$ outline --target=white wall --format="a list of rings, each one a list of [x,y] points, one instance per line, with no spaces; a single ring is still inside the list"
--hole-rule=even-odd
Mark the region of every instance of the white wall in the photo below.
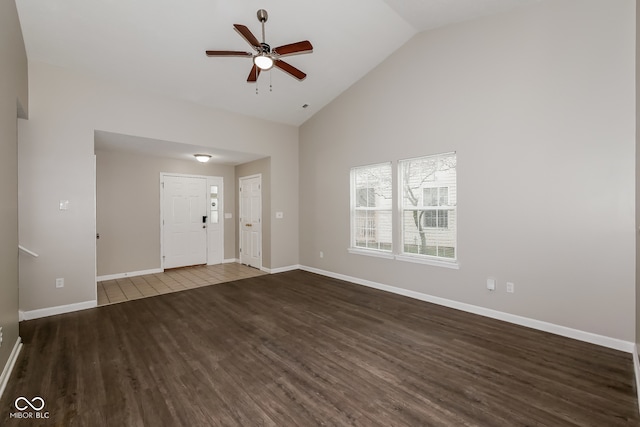
[[[259,154],[272,157],[272,204],[291,212],[286,221],[272,229],[272,237],[293,234],[297,244],[280,246],[271,254],[273,267],[281,267],[298,264],[297,232],[298,228],[297,208],[298,204],[297,187],[297,165],[298,152],[296,128],[237,115],[126,88],[90,76],[41,63],[30,63],[30,100],[33,111],[30,121],[20,123],[19,171],[20,175],[20,235],[26,244],[41,255],[37,262],[20,268],[20,309],[26,311],[96,300],[95,275],[95,178],[93,158],[95,129],[123,134]],[[61,212],[58,208],[61,199],[70,201],[69,210]],[[54,280],[59,277],[65,277],[65,288],[56,289]]]
[[[300,127],[300,260],[303,265],[627,341],[635,340],[635,273],[634,200],[635,137],[635,0],[553,0],[497,15],[419,34],[377,68]],[[350,167],[456,150],[458,158],[459,271],[346,253],[349,242],[349,171]],[[491,293],[484,287],[488,276],[498,278],[498,291]],[[515,282],[515,294],[505,293],[505,281]]]

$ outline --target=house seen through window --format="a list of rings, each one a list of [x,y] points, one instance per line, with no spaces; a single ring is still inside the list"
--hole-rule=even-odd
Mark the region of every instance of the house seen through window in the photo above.
[[[456,152],[403,160],[398,162],[398,181],[392,179],[392,162],[351,168],[351,248],[355,250],[364,249],[371,255],[373,250],[382,256],[409,261],[424,262],[457,261],[457,205]],[[393,188],[397,185],[399,201],[393,200]],[[395,228],[400,241],[394,245],[392,238]]]
[[[370,249],[390,252],[392,248],[392,194],[391,163],[353,168],[351,172],[351,188],[352,200],[351,223],[351,247]]]
[[[443,154],[410,159],[399,162],[402,197],[401,201],[402,247],[402,254],[421,255],[449,259],[456,259],[456,244],[457,240],[456,223],[456,204],[457,198],[456,175],[456,153]]]

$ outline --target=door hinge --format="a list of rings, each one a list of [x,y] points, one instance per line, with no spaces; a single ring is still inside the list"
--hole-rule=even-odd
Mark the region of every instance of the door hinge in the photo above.
[[[239,252],[241,253],[242,252],[242,248],[239,248]]]
[[[164,182],[161,182],[161,187],[164,188]]]

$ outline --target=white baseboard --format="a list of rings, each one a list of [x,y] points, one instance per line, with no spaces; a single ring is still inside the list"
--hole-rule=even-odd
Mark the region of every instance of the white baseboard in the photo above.
[[[157,269],[152,269],[139,271],[120,273],[112,274],[108,275],[98,276],[96,278],[97,281],[103,281],[119,279],[123,278],[139,276],[144,275],[161,273],[164,271],[161,267]]]
[[[235,258],[231,258],[233,259],[224,259],[222,263],[224,264],[225,263],[239,263],[239,259]]]
[[[19,354],[22,348],[22,343],[20,337],[18,337],[7,362],[5,366],[0,375],[0,400],[8,383],[9,378],[11,374],[17,360]]]
[[[270,274],[274,274],[279,273],[296,270],[301,269],[301,265],[292,265],[290,266],[280,267],[271,269],[264,267],[260,268],[262,269],[260,270]]]
[[[639,352],[640,344],[635,344],[632,355],[633,356],[636,385],[636,390],[638,398],[638,408],[640,412],[640,359]]]
[[[326,276],[381,290],[428,302],[495,319],[547,332],[629,353],[634,352],[635,344],[631,342],[583,331],[529,318],[456,301],[434,296],[353,277],[300,265],[300,269]]]
[[[61,314],[83,310],[97,307],[97,299],[83,302],[65,305],[46,308],[28,311],[19,311],[19,321],[29,320]]]

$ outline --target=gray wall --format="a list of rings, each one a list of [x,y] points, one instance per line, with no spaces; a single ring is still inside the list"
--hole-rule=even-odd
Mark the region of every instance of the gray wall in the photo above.
[[[87,305],[96,300],[96,232],[94,150],[94,133],[96,129],[107,132],[248,153],[271,158],[271,200],[291,212],[290,219],[296,243],[298,226],[297,168],[285,167],[298,160],[298,130],[294,127],[251,118],[120,86],[108,80],[97,78],[83,73],[37,62],[29,62],[31,120],[20,123],[19,168],[20,196],[19,231],[41,255],[37,264],[20,266],[20,310],[28,311],[80,303]],[[272,265],[280,267],[298,264],[297,244],[289,246],[271,246],[277,251],[271,254]],[[61,199],[70,201],[69,210],[61,211],[57,208]],[[54,282],[57,277],[65,277],[65,287],[57,290]],[[275,227],[271,231],[273,239],[286,232]]]
[[[28,110],[28,70],[26,53],[14,0],[0,1],[0,197],[1,201],[0,206],[0,324],[3,334],[3,342],[0,348],[0,372],[2,372],[19,335],[18,327],[18,182],[17,139],[17,116],[25,118]]]
[[[135,154],[119,151],[96,151],[96,201],[97,231],[101,236],[97,243],[97,272],[98,276],[161,268],[160,221],[160,172],[224,177],[224,208],[226,212],[234,212],[236,185],[234,166],[183,160],[171,159]],[[225,228],[224,259],[235,258],[236,246],[234,221],[231,219],[223,220]]]
[[[419,34],[300,128],[300,260],[303,265],[631,342],[635,340],[635,239],[634,234],[635,116],[635,0],[555,0]],[[349,242],[349,169],[354,166],[452,151],[458,152],[459,271],[346,253]],[[497,292],[486,291],[486,278],[492,276],[498,279]],[[505,282],[515,282],[515,294],[505,293]]]
[[[266,158],[236,166],[235,172],[237,181],[241,178],[261,174],[262,192],[262,267],[269,269],[273,266],[271,258],[272,248],[271,228],[273,223],[272,216],[276,215],[272,212],[271,203],[271,158]],[[236,228],[235,232],[236,240],[239,243],[239,197],[236,197],[235,213],[236,211],[235,220]],[[235,252],[235,258],[240,259],[239,244]],[[240,184],[236,181],[236,187]]]
[[[636,3],[636,93],[636,147],[635,152],[636,176],[635,199],[636,203],[635,208],[636,220],[635,224],[636,236],[636,305],[636,337],[635,341],[639,355],[640,353],[640,172],[638,166],[640,163],[640,130],[637,128],[640,121],[640,32],[637,25],[640,20],[640,4]],[[640,390],[637,391],[640,398]]]

